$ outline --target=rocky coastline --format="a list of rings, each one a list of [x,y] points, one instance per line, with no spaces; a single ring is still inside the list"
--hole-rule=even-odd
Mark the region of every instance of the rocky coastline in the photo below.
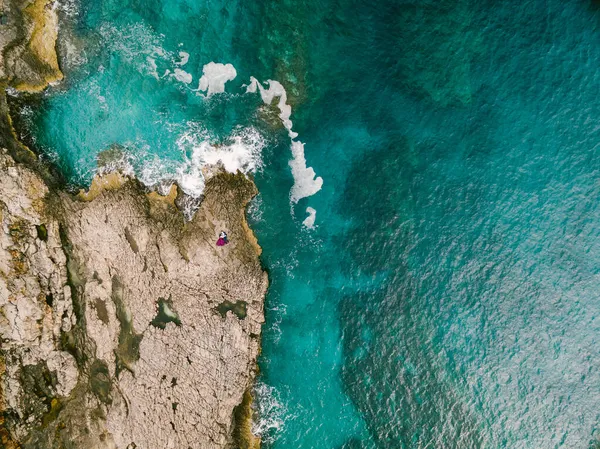
[[[0,97],[0,374],[0,446],[8,448],[257,448],[260,442],[250,433],[251,389],[255,374],[268,278],[259,262],[260,248],[245,219],[245,208],[257,189],[243,174],[232,175],[215,168],[206,182],[205,197],[189,221],[179,207],[183,198],[175,185],[165,197],[149,191],[136,180],[114,172],[96,178],[88,191],[75,194],[63,190],[52,169],[44,164],[15,138],[3,88]],[[56,54],[57,19],[53,4],[47,0],[13,1],[5,3],[0,45],[3,49],[0,70],[2,86],[33,93],[62,78]],[[214,245],[220,230],[227,231],[232,243],[221,248]]]

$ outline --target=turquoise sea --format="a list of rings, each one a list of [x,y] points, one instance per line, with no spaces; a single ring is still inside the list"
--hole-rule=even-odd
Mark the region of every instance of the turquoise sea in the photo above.
[[[554,449],[594,448],[600,432],[600,2],[591,0],[83,0],[59,5],[64,21],[60,44],[61,62],[68,79],[49,89],[36,108],[22,107],[20,133],[52,162],[56,163],[72,185],[86,185],[96,169],[96,156],[107,148],[119,148],[119,163],[153,186],[176,179],[191,196],[202,192],[201,166],[221,160],[229,170],[241,169],[254,177],[260,192],[247,211],[263,248],[263,263],[270,273],[260,372],[256,389],[257,418],[254,427],[268,449]],[[279,83],[263,84],[262,96],[251,76],[261,82],[277,80],[286,90],[286,104],[268,97],[277,93]],[[313,225],[307,207],[316,210]]]

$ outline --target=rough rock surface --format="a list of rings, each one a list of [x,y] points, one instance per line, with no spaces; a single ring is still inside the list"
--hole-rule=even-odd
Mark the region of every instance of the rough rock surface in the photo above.
[[[176,187],[168,197],[145,193],[137,181],[113,175],[97,180],[89,194],[75,196],[50,190],[34,172],[14,162],[4,151],[0,153],[0,331],[5,369],[0,382],[4,395],[4,445],[18,441],[22,447],[131,448],[217,448],[249,445],[248,441],[235,432],[235,408],[242,403],[255,373],[267,279],[258,262],[258,246],[244,219],[244,207],[256,191],[252,183],[242,175],[218,174],[208,180],[205,199],[191,221],[186,223],[175,205]],[[232,243],[221,248],[214,244],[221,229],[227,231]]]
[[[73,318],[70,292],[67,286],[66,258],[59,238],[58,223],[54,220],[43,220],[44,200],[48,190],[44,183],[30,171],[15,164],[4,153],[0,157],[0,219],[2,227],[0,234],[0,320],[1,356],[0,368],[4,367],[5,372],[0,371],[0,409],[17,439],[27,431],[22,430],[28,422],[19,418],[41,419],[50,404],[54,394],[68,395],[73,388],[78,376],[75,361],[71,355],[57,349],[61,328],[69,329]],[[3,443],[9,448],[11,439],[5,429],[0,434]],[[24,398],[24,392],[33,391],[35,396]],[[61,374],[50,380],[51,371]],[[43,382],[45,376],[50,382]]]
[[[0,77],[8,79],[14,87],[22,91],[35,92],[44,89],[48,84],[62,79],[63,75],[59,67],[57,55],[55,49],[58,33],[56,5],[55,0],[2,0],[0,18],[0,48],[2,48],[0,63]]]

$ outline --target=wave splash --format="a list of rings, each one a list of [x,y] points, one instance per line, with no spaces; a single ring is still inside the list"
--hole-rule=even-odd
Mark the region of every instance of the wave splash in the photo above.
[[[253,434],[261,438],[262,442],[267,444],[272,442],[276,439],[276,435],[283,429],[287,417],[288,411],[280,396],[279,392],[273,387],[259,381],[254,388],[254,405],[257,417],[253,423],[251,429]]]
[[[186,163],[178,168],[178,178],[180,186],[185,193],[193,197],[199,197],[204,189],[204,177],[202,170],[204,166],[222,164],[223,168],[230,173],[235,173],[239,171],[246,174],[255,172],[263,166],[261,156],[265,143],[263,136],[253,127],[239,128],[228,140],[225,144],[219,145],[210,144],[210,136],[204,131],[197,130],[201,125],[192,122],[186,131],[177,139],[177,145],[186,157]]]
[[[176,141],[176,145],[182,154],[183,162],[163,158],[153,155],[148,145],[135,144],[135,151],[127,151],[123,157],[104,166],[97,171],[100,173],[118,170],[128,175],[134,175],[145,185],[161,192],[166,192],[175,181],[185,194],[194,198],[200,198],[204,190],[206,177],[204,170],[207,166],[215,166],[219,165],[228,172],[233,173],[241,172],[245,174],[253,173],[262,168],[261,153],[266,143],[263,136],[253,127],[239,128],[225,141],[219,144],[212,143],[211,135],[198,123],[190,122]]]

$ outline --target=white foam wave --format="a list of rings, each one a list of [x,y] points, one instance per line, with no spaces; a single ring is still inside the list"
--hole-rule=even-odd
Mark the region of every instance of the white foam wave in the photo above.
[[[177,180],[183,191],[190,196],[199,197],[204,189],[204,176],[201,169],[207,165],[214,165],[221,164],[225,170],[231,173],[241,172],[245,174],[256,172],[262,165],[261,154],[265,144],[263,136],[254,128],[239,128],[225,143],[217,145],[212,143],[208,134],[200,129],[200,124],[190,123],[187,130],[177,139],[177,145],[182,153],[186,156],[186,161],[178,170]]]
[[[21,96],[21,92],[16,89],[16,88],[10,86],[5,89],[6,94],[12,97],[14,97],[16,98]]]
[[[180,61],[176,62],[175,64],[179,66],[183,66],[187,64],[189,60],[190,54],[184,51],[180,51],[179,53]]]
[[[311,196],[321,190],[323,184],[323,180],[321,177],[317,177],[313,168],[307,166],[304,154],[304,143],[297,141],[292,141],[292,151],[293,159],[288,162],[295,182],[291,190],[290,197],[292,202],[297,203],[300,199]]]
[[[316,211],[315,209],[311,207],[307,207],[306,211],[308,215],[303,222],[303,224],[306,228],[310,229],[314,228],[314,225],[316,217]]]
[[[207,96],[209,97],[214,94],[224,92],[226,83],[233,80],[237,75],[236,70],[232,64],[226,64],[211,62],[203,66],[203,76],[200,78],[198,90],[203,91],[207,91]]]
[[[298,135],[292,129],[293,125],[291,118],[291,106],[287,104],[287,94],[283,86],[279,82],[271,80],[267,80],[268,89],[263,86],[256,78],[251,77],[251,83],[247,87],[246,92],[251,93],[259,91],[262,101],[266,104],[271,104],[275,98],[279,98],[277,106],[280,112],[279,117],[287,130],[291,140],[291,148],[293,159],[288,162],[290,166],[294,180],[294,184],[290,193],[290,199],[293,203],[297,203],[300,199],[311,196],[318,192],[322,188],[323,180],[321,177],[317,177],[313,168],[307,166],[304,154],[304,143],[295,140]]]
[[[136,167],[136,176],[143,184],[156,190],[162,194],[167,194],[173,181],[177,179],[179,165],[173,162],[155,156],[151,159],[149,158],[145,159],[143,165],[140,167]]]
[[[63,38],[62,42],[63,46],[63,60],[65,61],[65,65],[71,68],[83,65],[88,61],[84,51],[73,43],[68,36]]]
[[[151,75],[158,80],[160,77],[158,73],[158,67],[156,61],[156,59],[150,56],[146,56],[146,60],[148,64],[148,71],[150,75]]]
[[[175,67],[173,76],[179,81],[186,84],[190,84],[191,83],[193,79],[192,75],[185,71],[181,69]]]
[[[183,156],[183,162],[176,162],[149,155],[149,149],[136,149],[137,159],[143,161],[137,168],[136,174],[142,183],[153,188],[158,188],[161,193],[166,193],[172,182],[177,182],[183,192],[193,198],[200,198],[204,191],[206,181],[204,168],[211,165],[220,165],[227,171],[231,173],[241,172],[247,174],[255,172],[261,168],[261,152],[265,145],[264,138],[253,128],[238,129],[224,144],[215,144],[211,142],[210,136],[195,123],[190,123],[185,131],[181,134],[176,143]]]
[[[79,15],[79,6],[80,0],[61,0],[57,2],[57,9],[68,17],[74,17]]]
[[[294,140],[298,134],[292,131],[292,123],[290,119],[291,115],[291,107],[287,103],[287,93],[282,84],[277,81],[272,80],[268,80],[269,88],[265,89],[262,85],[256,78],[251,77],[251,83],[247,88],[246,92],[256,92],[257,88],[258,88],[262,101],[266,104],[272,104],[274,98],[279,98],[277,106],[280,111],[280,115],[279,116],[283,124],[288,131],[289,135]]]
[[[260,437],[264,443],[269,443],[275,440],[276,434],[282,430],[285,424],[285,420],[287,413],[287,407],[283,403],[277,390],[273,387],[259,381],[254,389],[255,403],[257,417],[252,426],[252,433]]]

